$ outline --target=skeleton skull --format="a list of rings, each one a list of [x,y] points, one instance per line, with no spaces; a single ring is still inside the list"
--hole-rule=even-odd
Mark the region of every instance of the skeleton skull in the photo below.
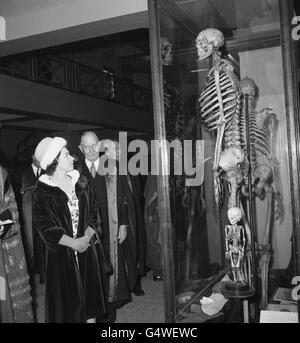
[[[171,65],[173,60],[173,47],[172,45],[166,37],[162,37],[161,40],[161,51],[162,61],[163,65]]]
[[[224,37],[222,32],[218,30],[213,28],[209,28],[204,30],[200,32],[196,40],[196,42],[197,52],[200,60],[204,60],[205,59],[211,55],[213,51],[213,49],[217,49],[224,44]]]
[[[223,151],[222,152],[220,156],[219,166],[221,167],[223,171],[227,172],[236,168],[237,166],[238,165],[244,161],[245,155],[243,151],[238,147],[231,146],[233,147],[228,148]]]
[[[242,93],[248,95],[250,97],[254,97],[256,92],[256,85],[254,81],[250,78],[248,76],[240,81],[240,85]]]
[[[236,207],[231,207],[233,208],[229,208],[227,212],[227,215],[231,225],[235,225],[238,221],[240,221],[242,217],[242,213],[240,208]]]

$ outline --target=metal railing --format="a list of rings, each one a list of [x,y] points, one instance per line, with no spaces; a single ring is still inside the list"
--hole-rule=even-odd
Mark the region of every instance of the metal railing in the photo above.
[[[32,81],[67,90],[81,94],[98,98],[108,101],[150,112],[153,111],[151,90],[135,84],[129,80],[115,77],[96,69],[60,56],[31,54],[29,55],[20,55],[12,57],[0,59],[0,73]]]

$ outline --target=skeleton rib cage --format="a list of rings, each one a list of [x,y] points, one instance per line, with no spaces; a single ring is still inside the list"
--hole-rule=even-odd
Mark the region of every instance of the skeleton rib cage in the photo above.
[[[203,127],[211,132],[215,131],[220,123],[221,111],[217,91],[218,86],[222,96],[222,100],[224,119],[226,121],[225,134],[225,147],[236,146],[240,146],[239,116],[241,111],[241,106],[240,91],[237,82],[237,78],[234,73],[231,63],[221,58],[217,67],[219,70],[219,83],[215,77],[215,68],[211,69],[208,75],[208,81],[203,88],[201,92],[199,102]]]

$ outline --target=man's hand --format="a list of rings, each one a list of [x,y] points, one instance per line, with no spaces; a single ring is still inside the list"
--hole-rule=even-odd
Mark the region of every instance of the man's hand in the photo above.
[[[90,246],[88,237],[82,236],[84,237],[82,237],[75,239],[74,239],[73,243],[72,248],[80,253],[81,253],[85,252],[88,248]]]
[[[0,228],[0,234],[1,236],[4,230],[4,225],[1,225]]]
[[[119,228],[119,233],[118,237],[119,241],[119,244],[122,244],[126,238],[127,236],[127,225],[121,225]]]

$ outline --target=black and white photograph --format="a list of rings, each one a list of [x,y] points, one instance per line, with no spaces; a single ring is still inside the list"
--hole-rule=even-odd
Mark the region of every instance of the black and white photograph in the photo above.
[[[93,332],[98,341],[112,340],[127,341],[200,339],[204,324],[272,324],[299,323],[300,291],[300,0],[0,0],[0,324],[21,324],[24,329],[50,323],[87,324],[84,335]]]

